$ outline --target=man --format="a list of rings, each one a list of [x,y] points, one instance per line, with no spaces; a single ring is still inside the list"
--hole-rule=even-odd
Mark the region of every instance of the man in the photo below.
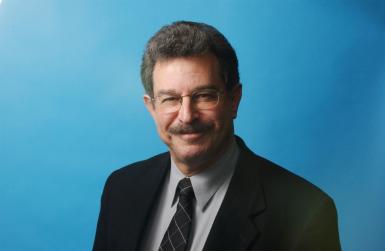
[[[242,90],[239,80],[237,56],[226,38],[217,30],[206,24],[190,22],[176,22],[162,28],[148,42],[143,58],[141,71],[142,81],[146,92],[144,103],[155,121],[160,138],[169,147],[169,152],[135,163],[116,171],[108,178],[102,196],[101,207],[93,250],[142,250],[146,251],[165,250],[219,251],[258,250],[321,250],[340,250],[336,211],[332,199],[312,184],[269,161],[258,156],[249,150],[241,139],[234,135],[233,119],[236,118]]]

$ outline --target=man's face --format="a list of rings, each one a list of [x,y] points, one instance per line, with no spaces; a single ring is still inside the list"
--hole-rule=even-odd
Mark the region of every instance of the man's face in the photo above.
[[[184,97],[180,109],[173,113],[165,113],[160,110],[157,103],[153,104],[150,97],[145,95],[144,100],[147,107],[155,121],[159,135],[164,142],[169,148],[171,155],[175,161],[195,168],[215,161],[224,150],[232,138],[233,134],[233,118],[235,118],[241,96],[241,88],[239,84],[232,92],[226,91],[224,83],[219,73],[219,66],[216,57],[211,54],[198,56],[175,58],[158,61],[155,65],[153,74],[154,92],[155,99],[165,93],[184,96],[189,95],[195,91],[207,88],[222,91],[220,96],[218,105],[213,108],[205,110],[196,109],[193,104],[190,96]]]

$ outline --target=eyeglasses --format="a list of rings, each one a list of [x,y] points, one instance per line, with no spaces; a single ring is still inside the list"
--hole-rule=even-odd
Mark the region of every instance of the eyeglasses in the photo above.
[[[162,94],[152,99],[152,100],[162,113],[173,113],[179,111],[183,102],[183,97],[190,97],[193,107],[198,110],[207,110],[215,108],[218,105],[221,94],[222,95],[223,91],[212,89],[205,89],[196,91],[188,95],[182,95],[184,96],[173,94]]]

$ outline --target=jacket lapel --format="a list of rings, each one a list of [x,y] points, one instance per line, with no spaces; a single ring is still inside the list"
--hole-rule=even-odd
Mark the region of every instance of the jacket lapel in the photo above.
[[[260,234],[258,226],[258,217],[262,217],[262,213],[265,208],[265,200],[261,184],[258,179],[258,175],[256,165],[258,164],[254,156],[239,137],[237,141],[240,148],[240,153],[236,168],[228,189],[226,195],[214,222],[204,248],[203,251],[222,250],[220,251],[231,250],[248,250],[257,239]]]
[[[152,210],[157,201],[165,177],[169,169],[170,163],[170,159],[169,154],[165,154],[166,156],[157,163],[150,163],[146,171],[145,177],[146,177],[145,181],[138,190],[133,192],[138,192],[140,191],[142,199],[138,202],[134,204],[135,206],[135,216],[130,223],[132,231],[130,239],[135,240],[131,247],[128,248],[128,250],[139,250],[141,243],[143,235],[144,236],[147,225],[152,212]]]

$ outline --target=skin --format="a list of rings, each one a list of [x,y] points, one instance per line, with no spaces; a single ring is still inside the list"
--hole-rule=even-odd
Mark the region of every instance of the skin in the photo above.
[[[157,61],[155,65],[153,74],[154,92],[155,97],[164,92],[171,92],[180,95],[189,95],[194,91],[201,88],[215,88],[224,92],[220,98],[218,105],[214,108],[209,110],[197,110],[192,106],[190,97],[184,97],[182,105],[179,111],[171,114],[163,114],[154,104],[148,95],[144,95],[144,102],[148,110],[152,116],[156,124],[158,133],[163,142],[168,146],[171,156],[179,170],[185,175],[189,177],[200,172],[215,162],[226,149],[234,138],[234,134],[233,119],[236,117],[239,103],[242,95],[241,85],[237,85],[232,91],[226,91],[224,82],[220,76],[218,62],[215,56],[210,54],[196,56],[175,58]]]

